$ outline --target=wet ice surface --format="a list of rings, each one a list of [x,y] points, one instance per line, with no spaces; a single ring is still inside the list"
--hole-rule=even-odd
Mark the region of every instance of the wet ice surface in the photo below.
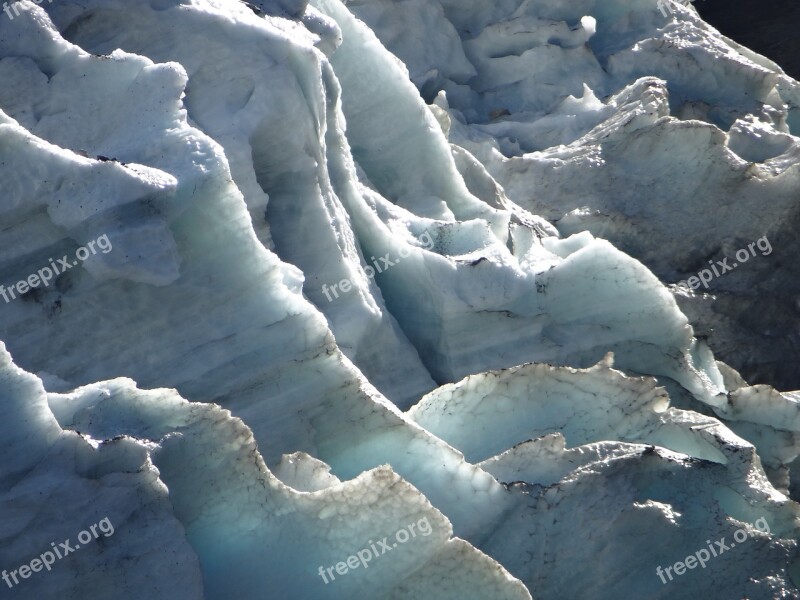
[[[709,349],[780,378],[788,361],[773,328],[791,323],[792,266],[787,264],[797,172],[797,85],[768,61],[718,36],[686,8],[665,19],[653,3],[471,2],[291,2],[63,0],[41,8],[25,0],[14,18],[0,17],[0,282],[20,293],[0,308],[3,469],[0,475],[0,567],[11,571],[106,516],[116,533],[3,591],[28,597],[201,598],[593,598],[800,597],[794,583],[798,508],[789,498],[800,427],[797,395],[749,384]],[[666,288],[767,234],[775,251],[711,282],[719,299]],[[763,517],[770,528],[665,585],[655,572]],[[104,234],[110,245],[24,292],[17,285],[63,256],[67,263]],[[742,319],[762,290],[771,291],[769,311]],[[424,521],[431,531],[401,539],[410,524]]]

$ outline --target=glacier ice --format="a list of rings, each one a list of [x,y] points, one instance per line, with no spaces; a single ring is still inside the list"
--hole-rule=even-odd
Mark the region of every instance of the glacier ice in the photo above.
[[[464,599],[800,597],[796,464],[800,459],[800,395],[795,363],[794,235],[800,87],[775,64],[713,31],[689,5],[664,18],[654,1],[481,0],[191,0],[21,0],[0,21],[0,282],[8,288],[104,234],[113,248],[62,271],[52,282],[0,304],[0,427],[2,434],[0,568],[14,572],[50,546],[107,516],[116,531],[15,587],[21,598],[87,597]],[[707,294],[671,286],[767,234],[775,251],[713,281]],[[706,544],[746,529],[749,541],[667,584],[655,574]],[[431,531],[403,542],[398,533],[424,519]],[[395,538],[365,565],[358,552]],[[324,290],[349,281],[333,299]]]
[[[3,400],[1,411],[3,427],[2,464],[0,493],[2,542],[0,546],[0,561],[8,579],[3,585],[4,597],[51,598],[61,596],[72,599],[121,595],[132,598],[141,593],[203,599],[202,571],[196,552],[187,540],[184,527],[174,514],[169,493],[150,457],[150,448],[141,441],[125,436],[95,439],[83,432],[62,429],[48,406],[48,396],[40,380],[14,365],[3,346],[0,350],[0,390]],[[46,571],[30,574],[28,580],[6,573],[61,544],[62,540],[74,540],[82,529],[105,518],[114,525],[114,535],[83,546],[59,560]]]
[[[676,297],[700,334],[706,338],[718,356],[753,379],[791,389],[800,388],[800,380],[787,355],[797,358],[795,333],[776,332],[777,322],[796,322],[794,268],[797,177],[792,133],[798,134],[798,85],[774,63],[718,34],[698,17],[693,7],[672,3],[674,13],[665,19],[653,0],[600,2],[514,1],[495,3],[438,1],[436,29],[456,29],[463,51],[479,75],[468,79],[449,73],[439,65],[447,55],[430,56],[398,41],[398,27],[414,9],[410,2],[384,2],[382,11],[365,8],[373,3],[352,2],[347,4],[414,73],[436,73],[436,86],[418,85],[429,103],[438,90],[446,92],[446,107],[453,119],[449,140],[471,151],[500,183],[512,201],[556,223],[562,235],[588,230],[642,261],[666,283],[675,283],[767,234],[777,250],[773,258],[714,280],[709,293]],[[754,288],[770,290],[769,301],[754,293]],[[451,33],[453,49],[460,44]]]

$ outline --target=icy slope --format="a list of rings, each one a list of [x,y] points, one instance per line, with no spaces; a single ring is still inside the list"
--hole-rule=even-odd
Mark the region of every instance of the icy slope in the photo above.
[[[111,138],[98,148],[111,149],[120,161],[146,161],[175,173],[178,183],[167,196],[172,202],[159,210],[149,189],[121,209],[98,207],[75,227],[90,239],[105,231],[115,246],[106,256],[148,258],[155,247],[147,237],[136,236],[137,213],[175,219],[167,233],[180,254],[180,277],[170,285],[154,285],[124,277],[95,278],[79,265],[62,274],[50,288],[40,289],[5,306],[0,332],[27,367],[42,373],[60,389],[126,374],[149,387],[174,386],[193,399],[223,403],[250,424],[268,461],[277,462],[283,452],[308,451],[330,464],[346,478],[387,462],[413,481],[437,504],[452,507],[451,517],[460,536],[482,529],[483,521],[503,509],[490,499],[503,491],[488,475],[465,465],[458,453],[406,421],[340,353],[323,318],[299,295],[299,272],[283,264],[257,241],[219,146],[190,126],[179,112],[164,136],[143,146],[153,154],[138,155],[135,143],[128,152],[116,138],[126,132],[114,126],[113,117],[126,118],[118,102],[94,106],[96,122],[107,112],[110,123],[104,133]],[[42,235],[28,239],[35,246],[18,256],[7,254],[6,278],[16,280],[48,263],[45,257],[75,252],[76,238],[54,226],[47,212],[23,202],[9,225],[21,224],[20,237],[38,212]],[[47,168],[64,160],[81,160],[97,169],[112,167],[109,163],[89,160],[47,144],[12,123],[3,128],[8,155],[4,165],[26,184],[39,181],[29,170]],[[164,87],[160,80],[148,80],[147,59],[119,54],[114,57],[141,78],[142,86]],[[62,191],[87,180],[74,168],[42,184]],[[51,43],[58,43],[91,73],[93,63],[107,69],[108,59],[92,57],[55,38]],[[174,64],[159,71],[183,82],[182,69]],[[172,137],[178,137],[188,150],[161,148]],[[112,170],[135,180],[137,171],[115,164]],[[97,196],[109,189],[108,177],[96,177]],[[490,493],[462,498],[463,492],[475,486]],[[27,144],[37,153],[33,159],[14,150]],[[127,239],[138,239],[142,247],[126,249]],[[434,462],[421,461],[415,454],[439,456]],[[160,113],[140,107],[144,119]],[[30,21],[31,28],[46,30],[46,23]],[[118,81],[119,88],[131,87],[131,78]],[[18,253],[16,238],[3,238]],[[72,120],[70,111],[59,113],[66,123]],[[84,200],[78,195],[67,197],[76,204]],[[113,92],[114,82],[106,80],[104,87]],[[84,110],[76,96],[76,110]]]
[[[535,598],[587,597],[596,598],[659,598],[694,597],[727,598],[746,593],[748,598],[771,598],[782,592],[793,598],[800,595],[792,582],[795,575],[798,506],[771,488],[753,447],[714,419],[669,407],[669,396],[651,381],[625,377],[605,363],[585,371],[543,365],[526,365],[504,371],[475,375],[431,393],[408,413],[412,418],[456,447],[513,490],[524,490],[530,500],[481,546],[527,584]],[[669,565],[704,546],[703,540],[737,536],[731,547],[742,541],[736,530],[763,517],[769,527],[752,527],[736,552],[712,557],[716,561],[666,587],[668,575],[657,576],[655,568]],[[574,564],[582,565],[580,578],[575,576]],[[772,537],[755,533],[758,528]]]
[[[147,445],[126,436],[100,442],[88,436],[61,429],[48,406],[48,399],[41,381],[15,366],[4,346],[0,350],[0,394],[3,400],[0,412],[3,441],[0,480],[0,563],[4,569],[3,597],[83,599],[89,597],[176,597],[199,600],[204,596],[200,564],[181,523],[174,516],[168,491],[151,461]],[[19,566],[29,563],[35,572],[19,573]],[[93,525],[99,535],[82,536]],[[98,530],[97,524],[106,519],[108,524]]]
[[[181,277],[174,285],[157,287],[141,285],[126,293],[127,300],[112,315],[115,328],[135,327],[136,333],[125,337],[125,351],[108,354],[102,328],[89,336],[81,336],[81,353],[30,356],[35,348],[27,341],[47,324],[47,335],[55,351],[59,344],[73,343],[70,327],[95,316],[90,304],[60,302],[57,324],[53,325],[35,303],[18,303],[9,307],[17,323],[28,322],[25,336],[6,334],[11,349],[18,347],[22,362],[32,360],[31,366],[75,384],[125,373],[146,385],[173,385],[192,398],[223,401],[237,390],[245,391],[231,406],[239,415],[248,418],[257,436],[267,437],[267,409],[249,399],[263,392],[284,397],[284,410],[298,411],[291,398],[300,391],[280,382],[280,362],[291,362],[291,352],[314,357],[336,372],[337,354],[322,353],[328,335],[316,316],[302,317],[307,308],[291,307],[292,290],[276,284],[278,280],[296,276],[296,271],[280,266],[258,247],[243,218],[214,218],[213,212],[235,214],[236,192],[229,182],[224,197],[218,191],[225,167],[217,162],[218,155],[209,150],[211,165],[196,165],[197,156],[159,153],[137,156],[135,145],[123,154],[123,141],[111,141],[130,130],[108,126],[98,150],[112,151],[121,162],[146,161],[180,178],[175,202],[163,211],[180,215],[173,228],[180,237]],[[411,223],[409,241],[427,231],[438,243],[438,252],[465,258],[453,260],[418,249],[410,249],[411,257],[377,277],[382,289],[402,303],[397,284],[413,275],[419,288],[420,261],[440,277],[455,276],[456,282],[433,289],[440,315],[424,314],[432,305],[407,282],[403,289],[416,309],[412,314],[400,307],[393,311],[432,372],[444,381],[486,368],[512,365],[522,358],[563,361],[570,359],[590,364],[610,348],[616,350],[620,365],[627,358],[637,370],[669,375],[707,402],[719,396],[721,379],[712,360],[696,347],[683,318],[656,281],[639,266],[607,246],[581,237],[565,244],[552,238],[550,252],[531,238],[529,225],[515,224],[511,233],[525,244],[527,264],[510,254],[505,244],[510,236],[505,231],[502,245],[493,230],[513,215],[487,207],[468,193],[462,181],[464,203],[492,218],[494,223],[477,218],[467,222],[425,221],[418,217]],[[348,168],[345,142],[332,124],[328,129],[338,142],[330,158],[362,247],[374,256],[401,254],[404,242],[388,236],[387,228],[377,222],[381,213],[397,229],[401,213],[408,222],[414,216],[370,193],[356,197],[352,167]],[[620,304],[618,317],[597,313],[597,323],[585,322],[596,308],[589,298],[577,297],[575,307],[563,302],[561,294],[569,294],[570,282],[585,281],[585,270],[608,269],[611,285],[596,277],[599,293],[629,295],[629,291],[614,284],[620,277],[647,281],[637,285],[642,299],[628,301],[637,307],[634,313]],[[302,423],[313,418],[313,406],[325,400],[314,396],[314,378],[304,383],[302,402],[309,406],[286,430],[264,442],[268,454],[327,446],[334,442],[310,441]],[[160,360],[146,341],[147,322],[153,328],[167,322],[171,307],[186,305],[191,294],[193,309],[203,315],[204,328],[192,328],[192,321],[173,323],[168,330],[161,330],[158,350],[170,359]],[[294,339],[289,347],[252,334],[260,328],[291,331],[293,319],[307,321],[303,328],[314,332],[315,338]],[[475,317],[503,327],[466,345],[464,335],[475,329]],[[95,106],[94,119],[101,122],[103,113],[112,125],[123,115],[116,102]],[[104,292],[92,291],[95,303],[105,293],[109,299],[131,283],[115,279],[104,283]],[[442,318],[453,340],[428,338],[436,333],[427,324]],[[174,356],[188,355],[201,346],[205,373],[197,377],[197,359],[179,362]],[[92,63],[107,65],[107,59],[78,56],[91,84]],[[552,270],[538,287],[532,275],[559,262],[564,257],[564,268]],[[236,296],[238,322],[224,317],[227,303]],[[221,271],[219,266],[231,262],[252,266],[250,271]],[[444,344],[464,347],[464,357],[443,355]],[[500,295],[485,295],[492,278],[503,282]],[[190,129],[181,135],[194,144],[210,144]],[[29,254],[30,264],[14,263],[20,277],[37,263]],[[248,10],[240,15],[262,28],[269,26]],[[73,119],[69,104],[60,104],[62,124]],[[535,328],[523,330],[508,313],[527,319]],[[72,144],[79,149],[90,141],[82,129]],[[339,372],[354,390],[359,385],[345,367]],[[76,287],[96,285],[70,271]],[[465,308],[458,307],[451,289],[459,295],[467,294]],[[72,373],[77,356],[89,371]],[[494,350],[498,357],[486,365],[486,350]],[[208,180],[208,195],[204,196],[198,177]],[[79,114],[86,109],[77,99],[70,104]],[[105,30],[101,19],[83,20]],[[140,59],[118,55],[118,60],[142,63]],[[422,322],[402,322],[415,313]],[[58,137],[68,137],[66,126],[57,130]],[[441,142],[441,135],[434,130],[428,135]],[[189,193],[193,194],[189,207],[182,202]],[[93,233],[99,234],[103,221],[97,221]],[[417,101],[420,116],[429,114]],[[173,127],[168,134],[175,137],[180,130]],[[522,335],[528,347],[519,348]],[[335,432],[338,426],[330,424],[325,428]],[[31,29],[42,27],[30,20]],[[444,294],[453,303],[446,307]],[[239,356],[234,372],[232,359]],[[115,13],[104,8],[106,17]],[[530,334],[540,331],[543,339]],[[220,340],[209,346],[207,339]],[[593,243],[592,252],[583,247]],[[290,49],[294,42],[283,40]],[[183,165],[170,165],[183,159]]]
[[[551,237],[541,240],[540,228],[524,221],[510,209],[511,226],[498,241],[493,223],[470,222],[435,226],[436,253],[450,255],[448,263],[427,255],[423,276],[406,261],[378,277],[390,308],[421,353],[421,357],[438,382],[449,381],[490,366],[498,367],[516,365],[521,359],[592,364],[604,355],[598,348],[615,348],[620,361],[637,370],[669,375],[708,401],[721,392],[716,366],[708,364],[701,349],[695,346],[682,315],[648,272],[602,242],[583,235],[564,242]],[[406,85],[391,78],[392,70],[398,68],[393,58],[375,44],[374,37],[337,2],[326,1],[319,4],[336,19],[346,38],[331,60],[342,84],[343,110],[349,123],[365,113],[372,96],[365,93],[366,88],[390,89],[395,93],[383,109],[396,122],[410,121],[417,126],[397,132],[392,141],[401,143],[425,124],[430,136],[441,141],[440,133],[417,96],[408,94]],[[386,229],[402,219],[419,228],[430,224],[374,195],[365,198],[375,207],[365,215],[363,205],[350,206],[355,229],[370,254],[380,255],[397,243],[386,237]],[[383,186],[370,176],[369,180],[385,197],[394,198],[395,187],[415,176],[431,182],[442,176],[438,164],[394,164],[392,169],[381,168],[386,148],[393,147],[377,138],[360,137],[348,127],[348,140],[354,139],[354,158],[359,159],[359,147],[380,172]],[[589,285],[594,298],[572,295],[572,285]],[[354,56],[366,56],[367,69],[353,71]],[[613,297],[618,293],[627,295],[627,301]],[[417,118],[405,116],[415,107]],[[386,226],[376,223],[376,212]],[[585,273],[591,270],[595,275],[589,280]],[[610,300],[598,307],[598,299]]]
[[[5,432],[7,458],[22,456],[29,460],[4,473],[2,483],[12,488],[2,496],[4,541],[0,557],[4,565],[50,548],[49,541],[75,535],[65,527],[78,513],[86,526],[106,518],[114,527],[103,526],[95,546],[78,546],[37,577],[21,581],[18,592],[27,598],[138,598],[142,596],[192,598],[256,598],[264,588],[275,598],[347,598],[367,585],[375,598],[416,598],[411,589],[443,586],[443,578],[451,578],[437,598],[462,598],[468,590],[480,590],[484,597],[523,600],[531,596],[499,565],[461,540],[451,539],[452,527],[418,492],[386,467],[365,473],[349,483],[332,482],[316,494],[304,494],[282,485],[264,465],[248,427],[217,406],[188,403],[170,390],[139,391],[130,380],[115,380],[82,388],[69,395],[50,394],[49,400],[39,380],[15,367],[3,348],[1,378],[8,420],[23,421],[15,412],[25,412],[31,425],[14,437]],[[393,547],[390,561],[364,554],[363,575],[326,582],[312,565],[328,566],[332,559],[345,556],[381,533],[390,534],[418,523],[420,529],[401,547]],[[81,435],[59,428],[54,413],[63,424],[82,431]],[[33,505],[26,497],[33,489],[39,497]],[[458,556],[458,568],[443,568]],[[71,517],[61,522],[59,514]]]
[[[278,252],[306,274],[305,294],[327,314],[341,347],[362,367],[376,385],[398,402],[409,402],[435,386],[411,347],[359,269],[359,251],[347,225],[346,213],[330,188],[325,163],[325,84],[321,76],[326,67],[313,50],[311,33],[291,36],[301,30],[259,20],[248,7],[234,2],[226,8],[241,26],[220,18],[221,12],[201,9],[169,11],[174,18],[164,19],[165,11],[147,4],[102,2],[103,13],[90,21],[105,41],[109,27],[121,35],[109,45],[109,54],[118,47],[144,54],[158,62],[178,61],[192,81],[185,101],[192,123],[214,138],[224,149],[236,187],[242,192],[258,237],[269,247],[272,241],[265,215],[268,197]],[[124,162],[156,160],[161,168],[173,173],[182,167],[167,167],[172,152],[155,157],[134,155],[146,135],[130,119],[123,96],[135,104],[143,120],[161,112],[171,121],[177,117],[160,95],[177,103],[185,81],[182,72],[170,84],[181,89],[159,88],[159,97],[150,92],[159,83],[143,73],[132,87],[125,78],[112,85],[107,74],[112,67],[103,59],[82,59],[67,50],[72,62],[66,73],[44,87],[15,88],[7,93],[46,103],[42,96],[51,98],[53,116],[30,130],[64,147],[114,157]],[[357,291],[330,303],[322,293],[321,283],[352,278]],[[86,94],[106,99],[102,108],[82,100]],[[18,79],[34,79],[33,73],[22,76],[23,66],[9,67]],[[5,26],[20,32],[25,15]],[[89,130],[78,125],[90,118],[97,124]],[[65,52],[63,43],[51,42],[39,46],[51,46]],[[274,55],[270,68],[264,69],[264,57]],[[79,83],[67,73],[80,68]],[[127,23],[123,30],[114,25],[114,17]],[[66,2],[57,9],[73,14]],[[307,106],[305,111],[288,110],[295,106]],[[166,49],[162,40],[174,41]],[[137,102],[133,94],[146,95]],[[28,108],[20,105],[14,115]],[[84,31],[75,25],[75,34]]]
[[[725,259],[740,266],[700,287],[694,297],[677,297],[716,354],[749,377],[787,389],[800,388],[800,375],[791,365],[797,360],[796,267],[796,198],[800,189],[798,148],[800,87],[774,64],[719,34],[700,19],[690,4],[656,0],[567,2],[548,0],[498,2],[434,0],[428,4],[427,36],[446,39],[448,52],[431,53],[404,40],[399,28],[416,14],[421,3],[353,0],[347,4],[407,64],[413,80],[429,102],[443,90],[454,121],[449,140],[473,152],[516,203],[556,223],[562,234],[588,230],[641,260],[668,284],[685,280]],[[766,235],[774,250],[743,263],[735,254]]]
[[[453,531],[448,521],[414,489],[386,467],[367,472],[349,482],[330,481],[312,494],[303,494],[282,484],[264,465],[248,427],[217,406],[190,404],[168,390],[138,391],[129,380],[117,380],[83,388],[68,396],[51,395],[50,402],[60,419],[70,426],[105,438],[122,433],[160,442],[152,458],[169,490],[173,506],[204,566],[207,598],[256,597],[265,588],[276,598],[347,598],[367,587],[374,598],[414,598],[394,590],[402,580],[423,587],[430,576],[423,571],[418,582],[416,573],[424,565],[449,559],[452,544],[463,545],[459,581],[451,581],[447,598],[459,598],[474,585],[499,598],[529,598],[528,594],[501,567],[460,540],[448,541]],[[410,523],[420,523],[420,534],[408,537],[407,546],[392,546],[390,560],[377,560],[386,552],[365,559],[360,571],[348,577],[320,577],[318,566],[326,567],[372,541],[408,527]],[[308,485],[303,478],[296,478],[301,488]]]

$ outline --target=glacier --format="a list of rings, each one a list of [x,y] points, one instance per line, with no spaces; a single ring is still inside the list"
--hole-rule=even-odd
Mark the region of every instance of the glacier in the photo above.
[[[800,483],[800,381],[796,371],[795,198],[800,189],[800,85],[776,64],[715,31],[693,8],[671,0],[665,16],[653,0],[459,0],[52,0],[19,0],[0,19],[0,285],[17,292],[0,303],[0,508],[0,592],[8,598],[376,599],[718,598],[800,598]],[[115,530],[41,570],[35,558],[106,517]],[[771,249],[693,289],[678,285],[763,238]],[[681,561],[722,538],[732,547],[698,569]],[[109,246],[82,259],[80,251],[103,237]],[[410,525],[425,521],[430,533],[409,536]]]

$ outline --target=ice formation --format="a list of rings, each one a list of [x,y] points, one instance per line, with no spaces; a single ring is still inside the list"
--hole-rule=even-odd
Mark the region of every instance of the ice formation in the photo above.
[[[0,569],[13,575],[0,596],[31,598],[325,599],[800,598],[797,462],[800,451],[800,391],[795,365],[794,199],[800,188],[800,86],[773,63],[715,32],[689,7],[671,1],[668,17],[650,0],[401,0],[56,0],[46,3],[21,0],[0,16],[0,410]],[[114,535],[98,538],[44,570],[27,569],[44,551],[106,517]],[[743,531],[747,539],[699,569],[657,575],[710,543]],[[711,278],[707,292],[675,285],[749,247],[758,248],[743,266]]]

